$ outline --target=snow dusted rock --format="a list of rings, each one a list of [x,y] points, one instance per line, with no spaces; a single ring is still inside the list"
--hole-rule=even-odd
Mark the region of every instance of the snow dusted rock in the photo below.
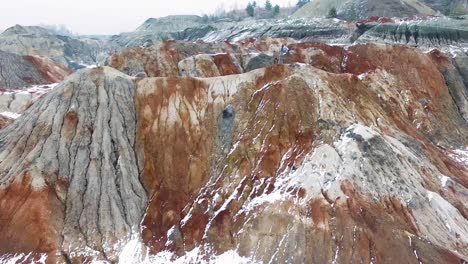
[[[183,32],[185,29],[195,27],[202,27],[205,23],[201,17],[193,15],[174,15],[158,18],[149,18],[140,26],[135,31],[113,36],[111,40],[119,45],[127,47],[134,46],[147,45],[153,42],[164,40],[176,36],[178,32]]]
[[[133,101],[134,86],[130,78],[111,68],[97,68],[78,71],[29,109],[16,122],[0,131],[0,209],[2,232],[0,247],[0,254],[28,252],[48,253],[51,260],[63,261],[70,259],[80,262],[89,259],[115,260],[118,242],[129,234],[133,229],[137,230],[146,205],[146,194],[138,178],[138,169],[134,149],[136,126],[135,113]]]
[[[266,38],[257,40],[250,39],[237,44],[232,44],[227,42],[219,43],[189,43],[178,41],[167,41],[145,48],[140,47],[127,49],[110,57],[107,64],[131,76],[144,72],[150,77],[172,77],[181,76],[204,77],[212,77],[243,73],[256,69],[270,66],[274,64],[273,56],[278,53],[282,45],[287,45],[291,52],[283,58],[285,63],[301,62],[310,64],[328,71],[342,72],[340,65],[343,55],[343,48],[336,46],[330,46],[317,42],[296,43],[293,39],[287,38],[276,39]]]
[[[205,76],[210,77],[221,76],[217,68],[212,59],[209,55],[204,54],[200,55],[193,56],[183,60],[178,63],[179,74],[182,76],[186,76],[201,77]]]
[[[468,49],[466,49],[465,53],[461,53],[455,54],[455,58],[452,60],[454,60],[458,70],[464,82],[466,88],[467,86],[468,88]]]
[[[251,261],[284,263],[379,262],[397,261],[403,263],[414,261],[448,263],[467,258],[466,184],[468,173],[465,165],[449,158],[446,151],[435,144],[445,144],[445,137],[425,136],[431,129],[420,126],[401,104],[406,104],[401,95],[406,93],[406,103],[414,106],[421,105],[417,100],[431,102],[433,109],[421,112],[420,118],[455,127],[457,131],[444,131],[449,139],[459,142],[454,146],[466,146],[468,127],[458,113],[453,102],[445,104],[451,98],[442,76],[428,56],[415,49],[410,49],[418,59],[413,76],[421,90],[411,89],[415,83],[405,83],[405,72],[376,70],[361,80],[356,75],[327,73],[305,65],[277,66],[244,74],[242,78],[224,77],[213,79],[148,79],[139,82],[137,99],[139,127],[137,148],[144,159],[142,178],[145,185],[155,190],[143,221],[143,239],[154,253],[169,249],[179,255],[196,250],[206,257],[234,250]],[[382,50],[381,46],[356,47],[356,53],[362,48],[371,54]],[[435,76],[430,80],[421,79],[422,74],[430,72]],[[437,112],[455,116],[453,120],[440,116]],[[436,98],[432,88],[439,87]],[[401,92],[391,90],[396,85]],[[163,142],[177,142],[165,146]]]
[[[236,42],[252,38],[261,38],[265,37],[280,38],[290,38],[302,41],[317,41],[329,43],[350,43],[353,35],[356,29],[355,24],[336,19],[317,19],[289,18],[287,19],[275,19],[247,20],[219,26],[213,25],[216,29],[211,31],[206,35],[198,38],[207,42],[225,41]]]
[[[342,19],[353,20],[377,16],[399,17],[422,16],[434,15],[438,13],[427,5],[424,0],[416,0],[412,1],[406,0],[376,0],[372,1],[356,0],[347,1],[341,0],[334,0],[330,1],[322,0],[318,0],[306,4],[294,13],[293,17],[326,17],[331,8],[336,8],[338,17]],[[437,2],[446,1],[444,0],[440,0]],[[447,10],[443,10],[444,13]]]
[[[26,91],[27,92],[23,92],[15,93],[14,96],[13,100],[10,102],[9,109],[12,112],[19,113],[25,110],[30,106],[32,99],[32,95]]]
[[[43,77],[45,81],[35,84],[46,84],[57,83],[62,81],[69,75],[70,75],[72,71],[64,66],[53,62],[50,58],[34,55],[32,56],[25,56],[25,59],[32,63],[39,71]]]
[[[25,56],[23,57],[15,54],[4,52],[0,50],[0,89],[17,89],[31,85],[43,84],[60,82],[71,73],[68,69],[51,61],[51,60],[43,57],[35,56]]]
[[[388,18],[382,22],[380,21],[367,21],[357,22],[358,30],[357,32],[359,36],[356,42],[363,43],[383,42],[386,43],[400,43],[424,47],[434,47],[441,48],[449,46],[461,46],[466,48],[468,45],[468,17],[453,18],[445,17],[431,17],[406,20],[400,20],[394,21]]]
[[[305,19],[301,18],[273,19],[260,19],[258,20],[246,19],[242,21],[222,21],[210,23],[203,22],[200,17],[194,16],[171,16],[157,19],[151,18],[133,32],[123,33],[112,37],[112,41],[124,47],[130,47],[145,46],[149,43],[156,42],[166,39],[171,39],[187,41],[196,41],[200,40],[213,43],[227,41],[232,42],[236,42],[253,38],[262,38],[266,37],[281,38],[286,37],[304,41],[310,40],[335,43],[349,43],[356,29],[355,24],[335,19]]]
[[[48,85],[39,85],[30,87],[23,90],[19,90],[0,92],[0,111],[5,112],[11,112],[16,114],[20,114],[31,106],[31,105],[42,97],[55,87],[58,84],[52,84]]]
[[[464,64],[464,60],[468,61],[468,57],[464,54],[453,59],[453,62],[446,56],[437,50],[433,50],[429,53],[435,62],[438,67],[440,71],[444,76],[445,80],[453,99],[455,102],[461,114],[468,123],[468,91],[467,87],[468,83],[468,68],[466,67],[468,64]]]
[[[14,121],[14,118],[7,112],[4,112],[0,113],[0,129],[2,129],[10,124]]]
[[[37,102],[13,123],[0,131],[0,259],[39,259],[46,255],[47,261],[78,262],[96,260],[126,263],[222,263],[230,261],[245,263],[458,263],[468,260],[468,155],[468,125],[459,106],[465,104],[462,97],[455,99],[454,92],[463,88],[462,78],[450,60],[443,60],[436,54],[405,46],[372,44],[343,47],[329,46],[318,43],[289,44],[291,52],[283,59],[288,63],[225,76],[205,77],[226,65],[207,55],[198,56],[195,46],[203,54],[231,54],[232,50],[247,54],[246,48],[228,45],[210,46],[206,44],[165,42],[148,48],[131,49],[113,57],[111,63],[128,72],[143,72],[152,77],[134,79],[109,67],[82,70],[74,74]],[[190,74],[204,77],[180,76],[179,62],[191,56],[196,61],[180,63]],[[210,71],[200,71],[201,60],[209,61]],[[258,45],[256,50],[266,50],[267,46]],[[205,52],[214,48],[225,52]]]
[[[52,88],[56,83],[61,81],[72,72],[65,67],[57,64],[48,58],[37,56],[25,56],[23,57],[18,55],[0,51],[0,112],[11,112],[19,114],[29,107],[39,98]]]
[[[226,42],[216,43],[192,43],[176,41],[163,41],[147,48],[139,47],[133,48],[129,48],[119,53],[113,55],[107,60],[107,65],[117,69],[131,76],[144,71],[150,77],[173,77],[181,75],[187,75],[200,76],[200,74],[209,74],[205,77],[219,76],[219,74],[228,75],[226,74],[240,73],[235,59],[228,54],[240,54],[240,48],[236,45],[232,45]],[[209,55],[201,56],[201,54],[211,54]],[[199,70],[209,72],[198,72]],[[200,69],[195,70],[196,66]],[[179,63],[181,68],[179,70]]]
[[[88,65],[99,63],[103,54],[107,55],[109,51],[116,49],[116,46],[109,43],[105,40],[84,38],[76,38],[69,36],[58,35],[54,32],[38,26],[26,26],[16,25],[0,33],[0,50],[24,56],[40,56],[49,58],[56,63],[69,68],[74,69]]]
[[[196,55],[182,60],[178,63],[178,67],[180,76],[203,77],[212,77],[229,75],[242,73],[242,68],[234,55],[223,53],[210,55],[206,54]]]
[[[12,100],[12,97],[10,93],[2,92],[1,91],[0,100],[0,109],[4,112],[9,110],[9,106]]]
[[[273,57],[274,56],[270,56],[264,53],[261,53],[256,56],[254,56],[248,60],[246,67],[246,71],[251,71],[257,69],[268,67],[272,66],[273,64],[277,63]]]

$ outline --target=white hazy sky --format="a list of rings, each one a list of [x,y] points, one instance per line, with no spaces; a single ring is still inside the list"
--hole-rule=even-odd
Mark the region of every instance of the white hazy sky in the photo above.
[[[250,0],[129,0],[0,0],[0,31],[16,24],[27,25],[50,24],[64,24],[74,32],[80,34],[115,34],[121,32],[131,31],[143,23],[147,18],[181,14],[211,14],[221,7],[228,10],[234,7],[244,8]],[[270,0],[274,4],[278,4],[281,6],[287,6],[291,4],[295,4],[298,0]],[[266,0],[257,0],[257,3],[263,5]]]

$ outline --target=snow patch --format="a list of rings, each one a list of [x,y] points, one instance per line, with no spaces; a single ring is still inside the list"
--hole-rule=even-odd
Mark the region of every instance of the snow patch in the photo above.
[[[24,263],[28,260],[28,263],[37,264],[46,264],[47,256],[47,254],[40,254],[40,256],[38,260],[32,260],[37,258],[35,254],[34,257],[32,252],[28,253],[14,254],[9,254],[1,256],[0,257],[0,263],[5,264],[9,264]]]
[[[468,167],[468,149],[453,149],[455,150],[450,150],[447,155],[456,161],[463,164]]]
[[[448,182],[450,181],[450,177],[448,177],[444,175],[440,177],[440,179],[442,187],[446,187]]]
[[[230,250],[216,256],[211,254],[210,249],[207,247],[199,246],[188,252],[184,256],[178,257],[174,253],[167,251],[163,251],[155,255],[150,254],[148,249],[139,236],[134,234],[123,247],[119,257],[119,264],[151,264],[155,263],[162,264],[189,264],[193,263],[206,264],[225,264],[229,263],[244,264],[256,264],[251,259],[240,256],[235,250]]]
[[[271,204],[281,201],[286,199],[286,195],[285,193],[287,185],[288,187],[287,180],[289,180],[284,177],[279,177],[275,183],[274,184],[274,190],[270,193],[265,193],[259,196],[258,196],[251,200],[245,205],[244,204],[243,210],[248,211],[249,211],[260,205],[268,203]]]
[[[1,115],[8,118],[12,119],[16,119],[20,117],[21,115],[16,113],[10,112],[0,112],[0,116]]]

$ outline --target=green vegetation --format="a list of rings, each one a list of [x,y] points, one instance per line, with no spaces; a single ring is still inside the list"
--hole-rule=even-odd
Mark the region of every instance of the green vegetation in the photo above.
[[[271,11],[272,9],[272,5],[270,1],[271,0],[267,0],[265,3],[265,8],[267,11]]]
[[[273,12],[275,16],[279,14],[280,13],[280,9],[279,5],[275,5],[273,9]]]
[[[266,0],[264,7],[258,7],[256,2],[255,1],[251,2],[250,1],[245,9],[245,11],[249,17],[262,18],[271,18],[277,16],[281,13],[281,9],[279,5],[278,4],[274,5],[272,4],[271,0]],[[309,1],[307,0],[300,0],[303,1]]]
[[[334,7],[332,7],[329,11],[327,17],[330,18],[337,18],[337,9]]]
[[[254,7],[252,3],[249,3],[246,8],[246,13],[247,11],[248,16],[253,17],[254,15]]]

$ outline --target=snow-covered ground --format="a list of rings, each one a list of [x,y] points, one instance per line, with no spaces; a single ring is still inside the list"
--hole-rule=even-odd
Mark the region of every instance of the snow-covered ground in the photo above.
[[[460,163],[461,163],[468,167],[468,149],[453,149],[455,150],[451,150],[448,155],[453,159]]]
[[[12,119],[16,119],[21,116],[20,114],[11,112],[0,112],[0,116],[1,115],[8,118]]]
[[[58,85],[58,82],[53,84],[41,85],[37,85],[19,90],[4,91],[0,91],[0,115],[10,118],[15,119],[19,117],[21,113],[31,106],[36,101]]]
[[[24,263],[45,264],[47,259],[47,255],[46,254],[42,254],[38,256],[33,256],[32,253],[23,253],[19,254],[9,254],[1,256],[0,257],[0,263],[3,264],[9,264]]]
[[[156,255],[150,255],[148,249],[141,240],[137,234],[134,234],[128,241],[123,248],[119,257],[119,264],[150,264],[154,263],[165,264],[188,264],[192,263],[209,264],[225,264],[229,263],[244,264],[256,264],[253,260],[239,255],[236,251],[232,250],[227,251],[222,254],[217,256],[210,254],[210,249],[202,246],[199,246],[188,252],[184,256],[180,257],[175,256],[173,253],[166,251],[161,252]]]

